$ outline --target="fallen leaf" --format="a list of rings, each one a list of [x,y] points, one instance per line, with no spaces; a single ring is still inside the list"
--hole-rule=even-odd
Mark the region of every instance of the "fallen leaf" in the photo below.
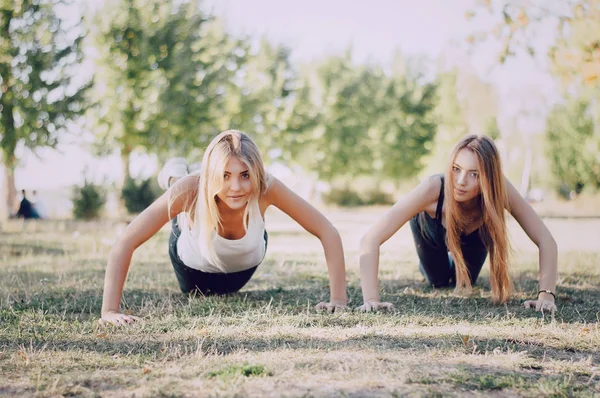
[[[97,336],[99,338],[107,338],[108,334],[106,333],[98,333]]]
[[[151,368],[150,367],[146,365],[145,367],[144,365],[143,371],[142,369],[143,374],[147,374],[151,372]]]

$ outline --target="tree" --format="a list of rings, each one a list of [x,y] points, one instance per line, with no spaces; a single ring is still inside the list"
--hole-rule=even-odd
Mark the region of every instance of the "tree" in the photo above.
[[[571,190],[578,192],[585,185],[595,185],[594,156],[588,152],[599,149],[600,138],[597,126],[600,121],[600,92],[598,86],[600,75],[600,0],[570,0],[553,2],[504,0],[493,4],[489,1],[480,0],[479,12],[485,10],[498,19],[494,28],[477,36],[477,41],[486,39],[490,34],[503,41],[504,45],[499,58],[500,63],[523,50],[532,56],[537,56],[536,49],[532,47],[534,36],[549,25],[553,24],[556,32],[554,40],[550,45],[546,54],[550,63],[551,72],[560,84],[566,105],[557,105],[547,118],[546,137],[549,141],[547,145],[556,185],[565,185]],[[574,148],[583,150],[581,158],[576,155]],[[572,143],[566,142],[565,137],[570,137],[577,141]],[[524,172],[523,187],[527,183]],[[561,133],[559,128],[564,128],[565,132]]]
[[[379,96],[381,102],[377,107],[372,123],[378,131],[375,135],[378,144],[375,158],[380,157],[381,170],[375,170],[375,174],[381,173],[383,177],[396,182],[417,175],[424,167],[423,159],[431,152],[432,144],[435,140],[438,128],[435,112],[438,103],[436,82],[429,82],[425,81],[421,71],[417,70],[397,54],[395,62],[399,65],[393,68],[389,77],[384,78],[383,95]]]
[[[490,35],[501,41],[502,45],[498,57],[500,64],[521,51],[535,57],[537,49],[533,45],[535,37],[540,35],[550,22],[555,28],[556,40],[550,47],[547,54],[552,64],[552,72],[567,86],[573,84],[597,87],[600,77],[600,0],[528,1],[506,0],[495,2],[488,0],[479,0],[477,10],[466,14],[470,18],[484,13],[495,18],[495,24],[491,29],[477,33],[468,39],[475,44],[487,40]]]
[[[81,44],[84,34],[80,18],[69,23],[57,15],[57,10],[74,5],[74,1],[56,0],[1,0],[0,5],[0,145],[2,149],[2,161],[6,169],[6,199],[8,211],[14,211],[16,196],[14,171],[19,162],[16,151],[23,146],[34,150],[39,147],[54,147],[69,124],[85,111],[87,105],[84,98],[84,94],[89,86],[88,82],[78,82],[75,77],[75,72],[82,60]]]
[[[284,46],[271,44],[266,38],[262,38],[254,48],[249,49],[245,62],[241,64],[233,79],[228,92],[226,109],[220,125],[222,130],[230,128],[234,128],[247,132],[252,135],[262,152],[267,153],[275,148],[281,157],[280,150],[285,143],[284,134],[284,120],[290,108],[291,96],[296,75],[290,60],[290,50]],[[268,156],[265,161],[269,162]]]
[[[93,40],[99,52],[98,73],[105,78],[98,80],[92,122],[96,127],[99,147],[106,152],[115,149],[121,152],[123,172],[119,187],[129,178],[129,157],[134,150],[187,155],[191,148],[205,146],[217,131],[217,121],[223,114],[228,83],[245,56],[245,51],[241,44],[224,33],[218,25],[212,23],[212,18],[199,10],[195,1],[128,0],[107,2],[104,8],[97,13],[93,29]]]
[[[302,77],[293,98],[291,110],[286,121],[288,136],[297,143],[288,147],[289,156],[305,168],[317,174],[319,179],[330,182],[340,182],[346,185],[361,176],[368,176],[377,181],[394,181],[415,175],[422,167],[420,160],[429,150],[429,144],[435,135],[436,127],[434,117],[436,84],[425,82],[420,74],[409,70],[394,68],[388,74],[378,65],[353,65],[349,51],[342,56],[331,56],[311,67]]]
[[[556,177],[558,188],[564,188],[579,194],[586,186],[596,189],[600,188],[600,133],[598,129],[598,114],[594,115],[594,109],[589,102],[581,98],[570,98],[565,105],[555,105],[549,116],[547,126],[547,146],[552,170]]]
[[[450,67],[446,66],[436,77],[437,88],[436,95],[435,119],[437,124],[438,130],[431,155],[427,157],[427,163],[426,174],[442,173],[446,168],[450,152],[459,139],[469,133],[474,134],[485,134],[497,140],[500,136],[496,117],[498,110],[496,92],[492,85],[484,81],[468,66],[460,67],[456,66]]]
[[[332,56],[309,68],[303,86],[294,102],[298,108],[294,110],[289,120],[293,127],[292,132],[296,137],[303,135],[302,145],[292,145],[289,157],[306,169],[315,173],[319,179],[332,182],[336,177],[347,180],[351,176],[357,176],[368,172],[372,165],[372,149],[367,142],[369,123],[368,115],[372,114],[373,104],[376,100],[373,92],[379,88],[378,76],[367,68],[352,67],[349,52],[342,56]],[[303,122],[298,119],[300,115],[309,117],[313,122]],[[308,104],[309,96],[318,112]],[[307,90],[312,89],[312,94]]]

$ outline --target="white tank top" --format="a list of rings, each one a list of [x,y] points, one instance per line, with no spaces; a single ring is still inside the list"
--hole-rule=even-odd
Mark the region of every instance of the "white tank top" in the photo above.
[[[249,211],[248,227],[245,235],[241,239],[233,240],[223,238],[217,232],[213,230],[213,244],[217,256],[225,266],[225,273],[231,273],[246,270],[258,265],[264,257],[266,248],[264,236],[265,229],[264,224],[257,201],[253,201]],[[187,213],[182,213],[178,216],[178,223],[181,233],[177,241],[177,251],[180,258],[185,265],[191,268],[210,273],[222,273],[223,271],[212,264],[202,255],[199,244],[199,230],[189,226]]]

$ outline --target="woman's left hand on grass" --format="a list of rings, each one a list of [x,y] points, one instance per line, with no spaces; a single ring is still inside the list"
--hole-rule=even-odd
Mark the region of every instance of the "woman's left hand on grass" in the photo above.
[[[557,309],[555,304],[554,299],[551,295],[549,298],[540,296],[537,300],[528,300],[524,302],[524,307],[534,309],[537,311],[543,311],[541,312],[548,311],[554,314]]]
[[[345,312],[348,308],[346,304],[346,303],[332,301],[330,302],[321,302],[315,306],[316,311],[321,311],[330,313],[334,313]]]

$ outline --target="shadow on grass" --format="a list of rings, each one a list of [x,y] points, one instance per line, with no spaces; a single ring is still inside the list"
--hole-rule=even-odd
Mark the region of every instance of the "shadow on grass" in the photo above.
[[[272,279],[258,273],[241,292],[225,296],[195,297],[181,294],[174,275],[169,268],[154,270],[160,273],[157,283],[149,275],[139,274],[128,281],[123,294],[123,307],[137,314],[141,312],[151,313],[157,309],[171,308],[175,311],[190,311],[193,316],[204,316],[215,311],[225,316],[243,313],[248,310],[275,307],[288,314],[301,314],[312,311],[315,304],[329,299],[329,290],[326,278],[308,274],[304,279],[297,276]],[[537,291],[537,282],[529,271],[516,276],[517,292],[506,305],[495,305],[490,302],[489,281],[482,277],[475,286],[473,293],[468,297],[455,294],[452,289],[433,289],[422,282],[411,279],[385,280],[381,282],[382,300],[394,303],[395,309],[389,316],[404,318],[420,316],[443,324],[464,321],[480,324],[501,318],[537,319],[542,317],[541,313],[523,307],[523,302],[534,297]],[[1,274],[0,292],[4,293],[0,301],[0,311],[7,310],[13,314],[12,318],[25,311],[42,311],[47,314],[60,314],[64,317],[96,316],[100,313],[104,270],[100,268],[82,268],[62,273],[35,271],[21,271]],[[571,323],[591,323],[600,321],[600,289],[591,288],[589,284],[579,287],[575,284],[560,288],[557,298],[558,310],[554,317],[558,322]],[[359,286],[352,284],[348,287],[349,307],[355,308],[362,304],[362,293]],[[580,275],[581,279],[590,282],[591,275]],[[95,285],[94,289],[77,287]]]
[[[64,249],[56,247],[51,244],[44,244],[39,242],[23,243],[9,243],[5,242],[0,245],[0,257],[21,257],[26,255],[47,256],[61,256],[66,254]]]
[[[393,303],[398,311],[443,318],[451,317],[457,320],[478,321],[486,321],[491,316],[504,316],[510,312],[521,318],[541,317],[540,313],[523,307],[524,301],[535,299],[538,289],[538,283],[537,274],[530,272],[523,272],[516,275],[514,280],[516,288],[512,297],[506,305],[495,305],[490,302],[490,287],[488,278],[480,278],[473,288],[472,295],[464,296],[455,293],[453,288],[434,289],[423,281],[417,281],[413,279],[383,280],[380,284],[382,288],[382,301],[388,301]],[[559,322],[572,323],[578,322],[585,323],[600,322],[600,285],[600,276],[584,274],[569,274],[568,279],[572,282],[565,286],[560,286],[557,293],[556,303],[558,308],[554,318]],[[360,289],[350,289],[350,297],[355,302],[362,302],[362,297]]]
[[[279,333],[275,336],[259,337],[216,335],[193,336],[185,339],[177,338],[167,339],[171,336],[160,333],[142,333],[134,329],[129,333],[124,329],[106,328],[107,332],[99,335],[95,332],[66,338],[35,339],[30,337],[0,337],[0,348],[4,350],[24,347],[28,350],[83,352],[97,352],[108,356],[121,355],[137,355],[155,360],[197,355],[226,355],[238,352],[274,352],[278,350],[347,351],[364,351],[384,354],[401,353],[407,354],[434,351],[447,352],[450,356],[462,352],[467,355],[481,356],[522,353],[519,367],[532,372],[552,372],[552,365],[546,368],[545,360],[600,362],[600,353],[598,348],[590,349],[578,349],[568,346],[553,346],[531,341],[508,338],[480,338],[472,340],[473,344],[465,345],[459,334],[449,334],[437,336],[422,336],[415,334],[404,336],[390,335],[383,333],[367,333],[361,337],[337,338],[308,337],[304,335]]]

